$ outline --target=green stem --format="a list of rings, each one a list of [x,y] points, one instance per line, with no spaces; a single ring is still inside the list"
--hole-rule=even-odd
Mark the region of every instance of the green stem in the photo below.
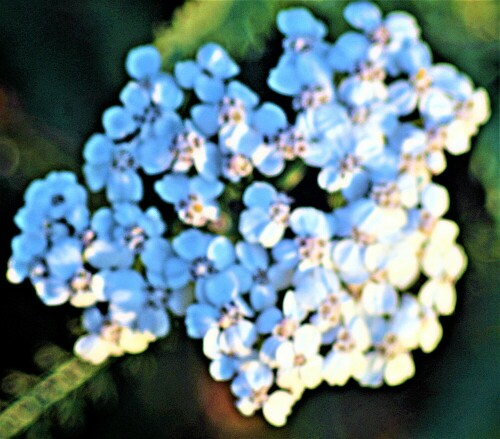
[[[0,438],[9,438],[20,434],[34,424],[45,413],[55,404],[64,399],[75,390],[85,384],[107,365],[108,363],[96,366],[83,362],[77,358],[73,357],[55,369],[51,374],[46,377],[2,412],[0,414]]]

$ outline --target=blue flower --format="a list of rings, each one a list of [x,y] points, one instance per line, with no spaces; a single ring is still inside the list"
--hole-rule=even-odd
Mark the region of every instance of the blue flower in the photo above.
[[[259,97],[255,92],[245,85],[238,81],[234,80],[223,87],[221,97],[214,101],[203,101],[203,103],[193,106],[190,113],[193,121],[204,134],[209,137],[219,132],[226,137],[230,135],[233,130],[241,124],[246,124],[251,118],[251,114],[253,110],[259,102]]]
[[[130,201],[137,202],[141,200],[143,196],[143,184],[141,179],[137,172],[138,164],[136,143],[126,143],[115,145],[107,136],[100,134],[93,134],[85,145],[83,154],[86,162],[83,167],[83,170],[89,189],[94,192],[100,191],[101,189],[106,188],[106,196],[111,203]]]
[[[116,203],[112,209],[102,208],[96,211],[92,219],[91,229],[95,237],[88,245],[85,251],[85,257],[90,264],[97,268],[129,268],[133,263],[136,255],[140,255],[148,239],[154,239],[162,235],[166,228],[157,208],[151,208],[144,212],[135,204],[127,203]]]
[[[333,218],[318,210],[313,208],[296,208],[292,213],[290,217],[290,227],[297,237],[294,239],[286,239],[279,242],[272,250],[273,258],[279,263],[290,268],[298,267],[302,271],[310,268],[319,266],[325,263],[329,250],[330,240],[334,233],[335,229]]]
[[[271,306],[274,306],[277,300],[277,291],[283,288],[283,284],[291,277],[291,272],[283,267],[276,265],[271,266],[268,253],[265,249],[258,245],[245,242],[239,242],[236,246],[236,251],[238,258],[242,265],[249,273],[251,277],[250,298],[250,302],[254,310],[260,311]]]
[[[38,179],[31,183],[25,194],[25,204],[13,219],[22,232],[12,240],[12,256],[9,261],[7,276],[11,282],[19,283],[29,276],[37,286],[37,292],[43,301],[51,305],[57,305],[65,302],[72,294],[68,286],[71,278],[78,273],[82,266],[81,254],[83,246],[81,239],[84,231],[88,224],[88,214],[86,192],[77,182],[74,174],[67,172],[52,172],[44,180]]]
[[[240,367],[238,374],[231,384],[231,392],[238,398],[235,404],[238,410],[245,416],[252,416],[257,410],[262,409],[265,419],[272,425],[278,427],[285,425],[287,418],[296,399],[289,391],[277,390],[270,393],[270,389],[274,383],[274,375],[270,369],[264,364],[256,360],[250,360],[243,363]]]
[[[190,89],[194,89],[199,99],[205,102],[216,102],[223,98],[224,90],[224,81],[236,76],[240,70],[238,66],[221,46],[214,43],[207,43],[198,50],[197,54],[196,61],[190,61],[178,62],[175,67],[175,75],[178,82],[183,88]]]
[[[135,321],[141,312],[147,299],[145,279],[139,273],[134,270],[128,269],[120,269],[116,270],[103,270],[95,275],[98,279],[98,284],[100,288],[99,294],[109,302],[109,308],[110,318],[114,321],[122,325],[128,325]]]
[[[375,64],[383,68],[392,76],[398,76],[400,67],[398,62],[402,46],[408,43],[417,42],[420,36],[420,30],[413,16],[405,12],[392,12],[383,20],[381,10],[374,3],[363,1],[349,3],[344,11],[344,17],[349,24],[364,33],[364,37],[370,42],[367,53],[360,37],[352,37],[352,42],[357,41],[352,47],[357,49],[350,49],[346,43],[341,46],[351,57],[356,54],[363,56],[366,52],[367,64]],[[334,57],[337,62],[340,57]]]
[[[152,46],[139,46],[130,51],[126,60],[126,70],[134,80],[129,82],[120,93],[120,99],[125,107],[112,107],[103,113],[103,124],[107,135],[113,139],[122,139],[140,129],[140,137],[147,138],[150,134],[152,125],[164,116],[168,116],[172,112],[179,107],[183,100],[183,94],[170,74],[160,72],[161,58],[157,49]]]
[[[201,227],[205,225],[210,221],[216,221],[219,217],[219,207],[216,198],[224,191],[224,185],[217,180],[213,181],[206,180],[200,176],[190,178],[182,174],[171,174],[165,176],[160,180],[155,183],[154,188],[163,201],[174,205],[179,218],[185,223],[197,227]]]
[[[294,128],[295,132],[299,139],[297,154],[308,166],[316,167],[320,167],[325,165],[335,151],[335,146],[339,138],[347,137],[351,123],[346,108],[341,105],[332,103],[316,109],[299,113]]]
[[[272,103],[266,102],[257,110],[253,113],[253,125],[258,132],[263,136],[257,147],[253,152],[252,158],[258,170],[263,174],[270,177],[278,175],[283,171],[285,164],[285,160],[293,160],[298,156],[304,155],[305,145],[303,140],[296,130],[289,126],[285,112],[278,106]]]
[[[292,8],[278,13],[277,24],[280,31],[285,35],[284,46],[285,50],[276,67],[270,73],[267,81],[270,88],[278,93],[297,98],[294,102],[296,109],[303,108],[312,108],[330,101],[333,97],[333,85],[331,81],[331,71],[324,58],[329,45],[322,40],[326,34],[326,26],[318,20],[305,8]]]
[[[123,325],[115,321],[109,313],[104,315],[96,308],[89,308],[84,311],[82,321],[83,326],[88,332],[88,334],[81,336],[75,344],[74,349],[75,354],[85,360],[95,364],[101,364],[110,356],[120,356],[127,352],[136,354],[144,351],[155,338],[152,334],[146,331],[142,332],[137,329],[130,326]]]
[[[281,240],[288,225],[289,220],[290,206],[292,200],[283,193],[278,193],[274,187],[268,183],[262,182],[253,182],[245,191],[243,195],[243,202],[247,208],[241,213],[239,225],[239,231],[248,242],[253,243],[259,243],[263,246],[268,248],[274,246]]]
[[[322,169],[318,176],[318,182],[319,186],[329,192],[335,192],[341,189],[344,196],[348,199],[356,199],[365,194],[368,189],[370,179],[377,179],[377,172],[381,172],[385,176],[387,165],[384,154],[384,142],[383,137],[376,132],[369,135],[365,135],[352,129],[348,135],[337,138],[336,148],[329,160]]]

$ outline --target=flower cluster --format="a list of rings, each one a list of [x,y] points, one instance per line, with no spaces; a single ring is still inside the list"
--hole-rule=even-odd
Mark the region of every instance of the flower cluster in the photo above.
[[[443,337],[439,316],[453,313],[456,300],[455,284],[466,266],[466,254],[457,242],[458,226],[444,217],[450,204],[447,189],[431,180],[446,168],[446,152],[459,155],[470,149],[470,139],[489,116],[489,99],[484,89],[475,89],[470,78],[449,64],[435,63],[413,16],[396,11],[383,18],[378,7],[365,1],[348,4],[343,15],[355,30],[344,33],[333,43],[326,40],[327,28],[304,7],[278,12],[277,27],[284,36],[282,55],[268,76],[268,87],[289,98],[296,117],[292,122],[282,107],[261,100],[255,92],[235,78],[241,68],[220,45],[209,43],[199,49],[195,59],[178,62],[172,75],[161,71],[161,56],[153,46],[136,47],[127,56],[126,69],[132,79],[120,93],[121,104],[103,112],[104,134],[94,134],[85,145],[83,173],[91,192],[104,190],[111,207],[102,207],[89,218],[85,191],[70,173],[51,173],[46,180],[33,182],[26,192],[26,205],[15,218],[23,233],[13,240],[8,279],[18,282],[29,276],[42,300],[48,305],[70,304],[83,308],[83,326],[88,333],[77,340],[75,353],[96,364],[111,356],[145,351],[149,343],[169,333],[171,315],[184,316],[188,336],[201,340],[213,379],[230,382],[238,410],[248,417],[261,408],[268,423],[280,427],[304,392],[325,383],[342,386],[352,377],[363,386],[399,385],[414,375],[413,349],[431,352]],[[302,205],[274,184],[297,163],[316,172],[318,190],[343,201],[333,212]],[[143,183],[150,180],[160,205],[143,210],[148,194]],[[172,209],[172,234],[167,237],[161,213]],[[234,226],[221,227],[225,213]],[[235,200],[242,209],[231,207]]]

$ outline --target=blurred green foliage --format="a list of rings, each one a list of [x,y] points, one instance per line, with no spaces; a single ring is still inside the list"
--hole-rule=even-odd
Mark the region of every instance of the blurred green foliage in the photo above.
[[[200,346],[180,334],[183,325],[178,325],[171,337],[141,356],[128,358],[104,371],[79,362],[60,350],[39,351],[34,361],[45,373],[39,382],[30,374],[16,372],[9,376],[12,393],[25,395],[2,413],[0,427],[2,437],[27,426],[53,406],[52,417],[42,416],[27,435],[38,439],[52,436],[54,422],[61,427],[56,435],[75,437],[79,428],[83,437],[201,437],[342,438],[402,437],[443,438],[498,437],[499,349],[500,222],[499,55],[499,3],[493,0],[389,0],[378,2],[386,12],[401,8],[415,14],[438,60],[454,63],[488,91],[492,100],[492,119],[475,140],[472,153],[465,157],[451,158],[442,182],[449,187],[453,205],[449,216],[461,225],[461,238],[470,259],[469,268],[459,286],[459,303],[455,315],[444,319],[445,337],[440,347],[431,355],[416,354],[417,372],[413,380],[395,389],[366,390],[350,384],[344,388],[319,388],[297,405],[287,427],[280,430],[270,428],[260,418],[244,419],[235,412],[227,384],[212,382],[208,375]],[[4,222],[10,222],[14,209],[6,201],[13,199],[19,207],[20,190],[32,179],[54,169],[79,169],[81,146],[90,133],[100,129],[99,119],[103,109],[117,101],[118,91],[124,83],[123,59],[129,47],[149,41],[160,10],[170,11],[174,3],[124,0],[84,0],[76,2],[33,0],[0,0],[0,79],[0,177]],[[253,0],[187,1],[166,25],[156,26],[155,41],[169,70],[177,60],[193,56],[200,45],[208,41],[221,42],[238,61],[245,61],[246,78],[260,80],[270,52],[277,53],[279,38],[274,23],[276,11],[291,5],[306,5],[330,24],[331,38],[348,29],[341,13],[347,1]],[[119,400],[119,409],[84,428],[82,397],[97,406]],[[56,331],[39,333],[37,325],[54,318],[54,311],[38,307],[32,328],[23,328],[26,341],[36,337],[56,337]],[[293,169],[287,177],[297,182],[302,180],[301,169]],[[68,336],[57,340],[70,346],[73,339]],[[34,296],[24,315],[37,305]],[[331,206],[337,206],[343,200],[330,199]],[[261,91],[264,84],[249,84]],[[17,294],[10,303],[22,302]],[[35,296],[28,286],[23,293]],[[25,311],[19,307],[17,318]],[[169,19],[169,11],[160,18]]]

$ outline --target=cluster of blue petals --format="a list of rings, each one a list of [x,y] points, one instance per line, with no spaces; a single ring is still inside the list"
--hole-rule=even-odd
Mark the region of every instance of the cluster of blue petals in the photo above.
[[[30,185],[25,196],[26,204],[14,218],[22,233],[13,240],[8,276],[14,283],[29,278],[46,305],[70,304],[84,309],[82,322],[87,333],[78,339],[74,351],[89,362],[100,363],[109,357],[144,351],[152,341],[169,334],[171,316],[184,316],[188,336],[202,341],[214,380],[230,381],[237,408],[247,417],[261,409],[268,423],[281,427],[304,392],[321,384],[344,385],[351,377],[364,386],[398,385],[415,375],[411,350],[433,351],[443,336],[439,316],[453,313],[456,300],[455,283],[466,267],[466,254],[456,242],[458,226],[444,217],[450,204],[447,189],[431,180],[446,169],[446,153],[458,155],[470,150],[470,140],[489,117],[489,100],[483,88],[476,89],[469,77],[448,64],[435,63],[415,18],[405,12],[393,12],[384,17],[376,5],[365,1],[349,3],[343,15],[353,29],[327,42],[327,27],[304,7],[279,11],[276,24],[283,37],[283,52],[266,80],[272,90],[288,98],[296,119],[290,120],[282,107],[270,102],[262,102],[256,92],[236,79],[241,69],[222,47],[211,42],[201,47],[193,60],[178,61],[172,74],[161,71],[161,55],[152,45],[132,49],[125,60],[130,79],[119,95],[121,103],[103,112],[104,132],[92,135],[85,145],[83,174],[90,192],[104,192],[109,204],[89,215],[86,191],[69,172],[54,172]],[[316,169],[318,190],[345,201],[331,212],[300,205],[273,184],[295,162]],[[163,216],[167,208],[175,210],[175,233],[167,237]],[[144,208],[146,192],[152,189],[162,202],[155,207]],[[233,234],[218,233],[225,215],[231,217]],[[226,200],[235,199],[243,206],[236,215]],[[153,181],[152,188],[145,188],[144,181]]]

